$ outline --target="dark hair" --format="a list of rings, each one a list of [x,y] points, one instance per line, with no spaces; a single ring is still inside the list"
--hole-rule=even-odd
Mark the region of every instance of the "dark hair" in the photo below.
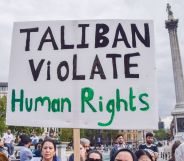
[[[148,156],[151,160],[152,161],[153,161],[151,154],[149,152],[142,149],[141,149],[137,151],[136,150],[135,154],[138,160],[141,156],[145,155]]]
[[[174,161],[175,161],[175,152],[176,148],[182,143],[178,140],[176,140],[173,144],[171,150],[171,156],[173,160]]]
[[[122,152],[126,152],[130,153],[133,159],[133,161],[137,161],[137,157],[136,156],[131,150],[124,148],[125,149],[121,149],[117,151],[116,151],[115,155],[112,157],[110,161],[114,161],[116,157],[118,154],[118,153]]]
[[[90,155],[93,153],[99,154],[101,160],[103,160],[102,154],[98,151],[96,150],[93,150],[89,151],[88,155],[87,153],[86,161],[88,161]]]
[[[45,139],[41,144],[41,152],[43,148],[43,147],[46,142],[49,142],[53,144],[55,152],[56,150],[56,145],[52,139]],[[53,161],[57,161],[56,153],[53,157]],[[43,157],[43,155],[41,160],[42,161]]]
[[[153,133],[149,132],[147,133],[146,134],[146,138],[149,137],[153,137]]]
[[[31,141],[30,136],[23,134],[21,137],[21,141],[22,145],[25,145],[32,142],[32,139]]]
[[[124,135],[123,134],[119,134],[116,136],[116,139],[118,139],[121,135],[124,139]]]
[[[56,145],[52,139],[45,139],[41,144],[41,151],[43,147],[43,144],[44,146],[45,142],[49,142],[53,144],[55,152],[56,150]]]

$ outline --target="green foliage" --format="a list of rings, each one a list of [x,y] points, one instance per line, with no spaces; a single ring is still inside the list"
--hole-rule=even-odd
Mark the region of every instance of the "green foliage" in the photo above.
[[[161,130],[154,131],[155,135],[155,138],[159,140],[168,140],[169,139],[171,134],[167,131],[163,129],[159,129]]]
[[[7,127],[5,123],[6,113],[6,104],[7,100],[6,96],[2,96],[4,97],[0,98],[0,136],[2,136],[5,131],[6,131]]]
[[[42,128],[35,127],[31,127],[17,126],[9,126],[9,130],[10,128],[13,134],[14,133],[16,135],[18,135],[20,133],[24,133],[30,135],[34,132],[38,135],[41,135],[44,131],[44,129]]]
[[[92,142],[90,143],[94,146],[97,146],[97,141],[99,137],[101,138],[101,142],[102,144],[106,144],[110,145],[112,144],[114,139],[117,135],[118,134],[118,130],[102,130],[98,129],[100,130],[85,129],[81,129],[80,132],[80,136],[81,138],[85,137],[83,138],[87,138]]]
[[[61,141],[71,142],[73,137],[73,129],[69,128],[67,129],[62,129],[59,134],[59,137]]]
[[[31,134],[33,131],[36,132],[37,135],[41,135],[43,133],[43,129],[41,128],[30,127],[14,126],[7,126],[5,121],[6,119],[6,114],[7,100],[6,96],[2,96],[4,97],[0,98],[0,136],[4,135],[2,134],[5,133],[7,129],[11,129],[11,130],[14,135],[18,135],[18,134],[23,132],[27,134]]]

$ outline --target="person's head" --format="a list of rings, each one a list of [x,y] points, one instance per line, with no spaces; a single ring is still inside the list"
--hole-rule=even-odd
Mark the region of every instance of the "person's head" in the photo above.
[[[43,139],[41,137],[38,142],[41,143],[43,142]]]
[[[41,150],[42,146],[41,143],[39,143],[35,145],[35,149],[40,150]]]
[[[0,152],[0,161],[9,161],[9,160],[6,155],[2,152]]]
[[[0,138],[0,147],[4,147],[4,143],[3,139]]]
[[[141,149],[137,151],[136,150],[135,154],[137,158],[138,161],[153,161],[152,157],[148,151]]]
[[[117,144],[124,144],[125,141],[124,138],[123,134],[120,134],[116,136],[116,140]]]
[[[30,137],[29,136],[24,134],[23,136],[22,134],[21,141],[22,145],[29,147],[30,146],[32,141]]]
[[[81,138],[80,140],[80,144],[86,149],[87,152],[90,148],[90,141],[89,140],[85,138]]]
[[[128,149],[122,149],[118,150],[112,158],[111,161],[137,161],[135,154],[130,150]]]
[[[55,157],[56,151],[56,145],[55,145],[53,140],[49,139],[47,139],[43,141],[41,145],[41,150],[42,158],[45,160],[53,159]]]
[[[45,132],[45,136],[49,136],[49,132]]]
[[[154,133],[149,132],[147,133],[146,134],[146,143],[148,144],[152,144],[154,139],[153,134]]]
[[[176,140],[173,144],[171,150],[171,155],[173,159],[174,161],[175,159],[175,152],[176,148],[182,143],[178,140]]]
[[[102,161],[103,159],[102,160],[102,155],[99,151],[95,150],[93,150],[89,152],[87,156],[86,161]]]
[[[7,134],[11,134],[11,130],[9,128],[7,131]]]

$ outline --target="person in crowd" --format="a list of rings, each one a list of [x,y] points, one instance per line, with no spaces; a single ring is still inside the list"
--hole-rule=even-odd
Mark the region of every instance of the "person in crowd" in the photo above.
[[[41,154],[42,156],[41,161],[59,161],[58,157],[56,155],[56,146],[53,140],[51,139],[46,139],[42,142],[41,147]]]
[[[153,161],[153,159],[151,155],[148,151],[141,149],[135,152],[135,154],[136,156],[138,161]]]
[[[27,135],[23,135],[21,139],[21,141],[24,146],[24,148],[23,146],[20,150],[20,161],[30,161],[32,159],[33,155],[30,149],[31,142],[32,142],[29,136]]]
[[[146,134],[146,143],[144,143],[139,145],[139,149],[144,149],[148,150],[151,154],[151,155],[155,155],[152,157],[155,158],[155,161],[158,157],[158,150],[157,146],[153,143],[154,140],[153,133],[149,132],[147,133]]]
[[[125,142],[123,134],[118,134],[116,137],[116,143],[112,149],[110,153],[110,159],[113,158],[114,154],[115,156],[116,151],[117,151],[124,148],[128,148],[128,147]]]
[[[45,135],[44,140],[47,140],[52,139],[49,134],[49,132],[45,132]]]
[[[0,161],[9,161],[8,157],[2,152],[0,152]]]
[[[176,148],[182,143],[178,140],[176,140],[173,144],[171,150],[171,159],[170,157],[169,161],[176,161],[175,156],[175,152]]]
[[[21,133],[18,135],[18,142],[17,146],[24,146],[22,142],[22,137],[27,134]]]
[[[86,159],[87,155],[90,150],[90,140],[89,140],[85,138],[81,138],[80,141],[80,155],[81,159],[79,160],[84,161]],[[69,157],[69,161],[74,161],[74,154],[71,154]]]
[[[33,152],[33,156],[36,157],[41,157],[41,145],[43,141],[43,140],[41,137],[36,145],[35,143],[35,147],[34,145],[35,148]]]
[[[95,150],[92,150],[87,154],[86,161],[103,161],[102,155],[99,151]]]
[[[111,157],[110,161],[137,161],[137,159],[135,155],[130,149],[124,148],[122,149],[121,149],[117,151],[116,152],[112,158]]]
[[[37,143],[35,146],[35,148],[33,152],[34,157],[41,157],[41,143]]]
[[[171,144],[169,140],[165,143],[167,144],[163,147],[163,151],[164,159],[167,160],[168,160],[171,153]]]
[[[8,148],[8,153],[10,156],[13,155],[14,151],[14,138],[13,134],[12,134],[10,129],[9,128],[5,134],[4,134],[3,138],[4,142],[4,146]]]
[[[87,154],[90,150],[90,140],[89,140],[86,138],[81,138],[80,140],[80,144],[85,148],[86,152],[86,157],[87,155]]]
[[[0,152],[3,153],[8,157],[8,152],[6,148],[5,149],[3,139],[0,139]]]
[[[39,139],[37,135],[35,134],[37,133],[33,133],[32,138],[31,136],[32,144],[32,145],[36,145],[39,141]]]
[[[175,160],[178,161],[184,161],[184,142],[182,143],[176,148],[175,153]]]

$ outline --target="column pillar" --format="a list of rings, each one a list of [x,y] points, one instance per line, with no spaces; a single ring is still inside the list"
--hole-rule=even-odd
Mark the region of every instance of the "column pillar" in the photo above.
[[[168,20],[165,21],[165,25],[166,29],[168,29],[170,41],[171,52],[172,60],[173,71],[175,88],[176,102],[176,104],[174,109],[172,112],[173,117],[174,115],[175,131],[175,135],[183,135],[184,133],[184,80],[183,75],[181,58],[180,53],[178,38],[177,33],[178,21],[179,20],[174,18],[173,13],[171,10],[171,6],[168,4],[167,3]]]

